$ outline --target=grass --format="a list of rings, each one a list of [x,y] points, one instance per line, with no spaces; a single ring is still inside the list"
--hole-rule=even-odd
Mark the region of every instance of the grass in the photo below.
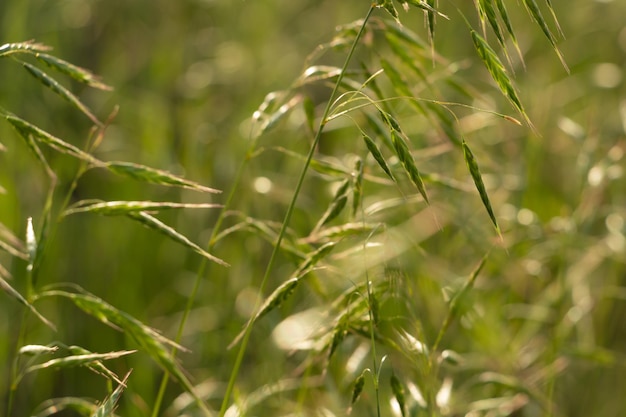
[[[7,294],[0,305],[6,317],[0,354],[6,357],[2,389],[6,415],[167,415],[472,415],[613,415],[624,406],[618,391],[624,346],[620,336],[625,252],[623,196],[624,112],[619,112],[619,83],[609,83],[611,65],[598,66],[577,48],[598,32],[577,22],[599,4],[564,17],[548,3],[510,4],[495,0],[460,6],[436,1],[311,6],[299,1],[270,12],[255,3],[237,10],[266,23],[238,28],[209,55],[203,48],[226,29],[202,31],[197,17],[233,16],[230,5],[167,6],[170,19],[158,28],[159,45],[148,59],[134,44],[145,36],[140,24],[129,26],[131,52],[117,50],[130,60],[123,65],[104,36],[95,38],[107,84],[88,71],[58,57],[66,53],[30,41],[0,47],[2,71],[16,76],[15,85],[2,85],[3,148],[0,283]],[[268,49],[267,23],[302,15],[320,20],[320,41],[289,26],[275,51]],[[86,32],[111,24],[115,6],[84,6]],[[275,63],[304,62],[302,70],[250,65],[256,52]],[[354,20],[331,33],[328,11]],[[141,14],[126,5],[125,18],[155,19],[157,7]],[[173,34],[187,27],[193,42],[175,42]],[[53,11],[71,23],[79,15],[60,8]],[[621,23],[606,20],[606,33],[618,34]],[[615,50],[597,48],[604,62],[615,58]],[[4,7],[7,17],[20,8],[9,1]],[[119,111],[103,96],[122,100]],[[142,84],[151,79],[158,97]],[[61,32],[48,43],[66,42]],[[31,108],[19,98],[33,96]],[[307,57],[300,44],[314,51]]]

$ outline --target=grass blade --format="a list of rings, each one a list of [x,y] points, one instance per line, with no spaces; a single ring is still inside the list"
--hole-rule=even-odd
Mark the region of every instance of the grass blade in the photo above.
[[[72,93],[57,81],[46,73],[29,63],[23,62],[22,65],[31,75],[52,91],[70,103],[84,114],[97,126],[101,126],[102,124],[84,104]]]
[[[479,193],[484,206],[486,209],[498,235],[500,235],[500,230],[487,193],[479,168],[478,164],[471,150],[464,140],[462,144],[464,153],[464,158],[476,187]]]
[[[173,240],[185,246],[186,246],[207,259],[223,266],[230,266],[228,263],[210,254],[191,241],[186,237],[178,232],[173,228],[169,226],[152,216],[142,211],[138,212],[129,211],[125,214],[132,219],[137,221],[150,228],[159,232]]]
[[[110,171],[116,174],[132,178],[140,181],[159,185],[180,187],[197,191],[212,193],[220,193],[221,191],[211,188],[203,186],[199,184],[174,175],[166,171],[160,170],[142,165],[128,162],[114,161],[112,162],[107,162],[104,166]]]
[[[113,88],[101,82],[99,78],[87,69],[79,67],[61,59],[44,53],[39,53],[35,55],[36,58],[50,67],[70,77],[75,80],[90,86],[90,87],[108,91],[113,89]]]
[[[219,208],[223,205],[215,204],[197,204],[183,203],[163,202],[141,201],[111,201],[105,202],[98,200],[81,200],[63,212],[63,216],[67,216],[73,214],[87,212],[104,215],[124,215],[131,212],[146,211],[159,211],[169,209],[202,208]]]

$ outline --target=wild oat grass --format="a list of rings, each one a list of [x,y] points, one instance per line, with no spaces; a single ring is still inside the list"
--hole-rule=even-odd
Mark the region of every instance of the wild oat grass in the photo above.
[[[259,415],[532,416],[612,415],[624,405],[616,389],[624,363],[621,316],[626,245],[623,204],[624,110],[602,135],[580,125],[585,106],[575,107],[567,71],[579,77],[552,2],[485,0],[459,5],[442,1],[383,1],[309,6],[313,9],[348,12],[353,20],[313,43],[306,41],[310,56],[297,49],[303,68],[271,93],[254,91],[257,109],[243,108],[234,122],[217,104],[206,114],[195,109],[208,85],[219,91],[235,70],[235,87],[220,96],[226,109],[245,83],[246,48],[227,42],[208,65],[206,55],[164,93],[169,98],[118,108],[93,98],[115,91],[91,72],[60,58],[64,52],[33,41],[0,45],[0,63],[11,73],[26,74],[52,113],[60,101],[80,116],[86,139],[80,142],[46,117],[1,94],[0,116],[14,132],[2,137],[5,167],[0,178],[7,201],[15,201],[16,220],[5,207],[0,209],[0,285],[7,295],[0,304],[7,319],[0,354],[5,355],[3,409],[6,415],[251,416]],[[143,151],[164,143],[164,169],[142,164],[142,158],[120,158],[124,128],[146,133],[137,146]],[[199,33],[194,44],[153,50],[156,75],[177,69],[176,59],[220,32]],[[531,93],[516,85],[520,72],[536,70],[537,55],[560,64],[548,66],[559,82],[538,77]],[[206,116],[220,126],[202,144],[179,137],[181,132],[207,131]],[[543,90],[555,88],[552,99],[578,120],[552,113]],[[473,48],[470,56],[443,56],[450,42]],[[560,58],[527,46],[535,32]],[[260,5],[246,3],[237,12],[271,19]],[[182,123],[171,141],[159,142],[167,133],[165,118]],[[183,16],[171,16],[162,31],[185,28]],[[147,108],[149,117],[128,121],[125,111],[139,115]],[[291,2],[275,14],[289,13],[304,2]],[[250,51],[261,33],[249,26]],[[540,112],[559,120],[552,131]],[[229,5],[203,5],[218,15]]]

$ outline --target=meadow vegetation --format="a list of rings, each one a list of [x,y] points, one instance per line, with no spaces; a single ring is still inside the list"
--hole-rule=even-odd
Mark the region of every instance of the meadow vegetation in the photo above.
[[[548,0],[479,0],[458,4],[441,0],[313,1],[136,0],[132,2],[11,0],[0,3],[0,284],[0,359],[0,412],[7,416],[215,416],[614,416],[624,409],[626,265],[626,84],[623,79],[626,51],[625,5],[617,1],[575,1],[562,4]]]

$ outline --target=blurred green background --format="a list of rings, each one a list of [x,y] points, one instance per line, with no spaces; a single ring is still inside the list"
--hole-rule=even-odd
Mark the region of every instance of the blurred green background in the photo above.
[[[539,29],[515,1],[509,7],[525,61],[525,68],[513,56],[515,84],[539,135],[504,122],[467,135],[481,160],[509,251],[495,251],[485,292],[495,298],[485,301],[486,312],[500,307],[511,321],[537,312],[528,307],[546,296],[557,315],[540,322],[550,328],[551,318],[570,319],[579,356],[589,355],[567,368],[557,384],[557,398],[563,415],[618,415],[624,409],[626,305],[626,182],[624,178],[626,143],[626,3],[619,1],[553,1],[565,38],[558,43],[571,72],[567,73]],[[54,0],[1,0],[0,5],[0,43],[33,40],[52,46],[56,55],[95,72],[115,90],[104,93],[73,84],[73,91],[103,119],[118,105],[119,111],[96,155],[104,160],[126,160],[164,169],[227,192],[248,147],[249,118],[269,92],[286,88],[303,70],[306,57],[319,44],[331,39],[335,26],[364,17],[369,1],[249,0]],[[200,260],[194,254],[125,219],[77,215],[62,221],[45,258],[40,285],[64,281],[75,283],[173,337]],[[215,254],[233,265],[228,269],[210,266],[182,343],[194,352],[180,356],[195,381],[227,381],[234,355],[225,348],[243,324],[270,249],[258,239],[242,234],[217,246]],[[78,146],[84,145],[90,126],[89,121],[39,85],[13,61],[0,60],[0,106]],[[47,185],[45,177],[8,124],[1,123],[0,142],[8,149],[0,154],[0,222],[21,237],[29,215],[38,223]],[[477,219],[467,224],[461,218],[425,244],[427,253],[422,270],[432,274],[468,273],[492,242],[493,233],[478,200],[465,203],[466,196],[440,193],[441,204]],[[258,218],[281,221],[300,162],[269,152],[251,162],[235,202],[235,209]],[[58,334],[30,323],[28,342],[45,344],[55,340],[102,352],[133,347],[132,341],[80,313],[72,306],[60,304],[44,309],[59,326]],[[458,76],[494,98],[500,112],[515,114],[494,88],[475,52],[466,28],[451,5],[440,2],[452,20],[438,19],[436,51],[463,66]],[[24,381],[19,389],[15,415],[25,415],[47,397],[67,395],[101,398],[106,385],[87,370],[41,373]],[[206,201],[223,202],[223,196],[208,196],[126,181],[98,171],[88,173],[75,191],[74,199]],[[239,384],[245,393],[288,374],[291,365],[267,340],[273,324],[259,323]],[[160,378],[160,372],[147,358],[137,354],[112,366],[120,372],[135,368],[119,415],[148,415]],[[0,300],[0,376],[0,392],[6,393],[21,307],[5,295]],[[204,246],[216,216],[211,210],[167,214],[161,218]],[[304,152],[308,141],[286,129],[270,137],[272,143]],[[69,158],[49,155],[65,189],[76,165]],[[400,19],[426,40],[422,15],[413,10]],[[2,264],[12,271],[18,290],[25,263],[2,256]],[[305,222],[306,213],[324,209],[312,196],[301,205],[295,221]],[[258,194],[253,185],[258,177],[269,177],[275,185],[271,194]],[[457,350],[476,350],[459,329]],[[293,303],[294,310],[315,305],[303,295]],[[534,334],[540,344],[556,335],[536,330]],[[176,384],[170,384],[166,404],[180,392]],[[605,350],[612,353],[607,364],[596,357]],[[319,398],[320,403],[337,405],[338,398]],[[475,19],[472,5],[464,5],[463,12]],[[501,338],[509,337],[508,329],[502,328]]]

